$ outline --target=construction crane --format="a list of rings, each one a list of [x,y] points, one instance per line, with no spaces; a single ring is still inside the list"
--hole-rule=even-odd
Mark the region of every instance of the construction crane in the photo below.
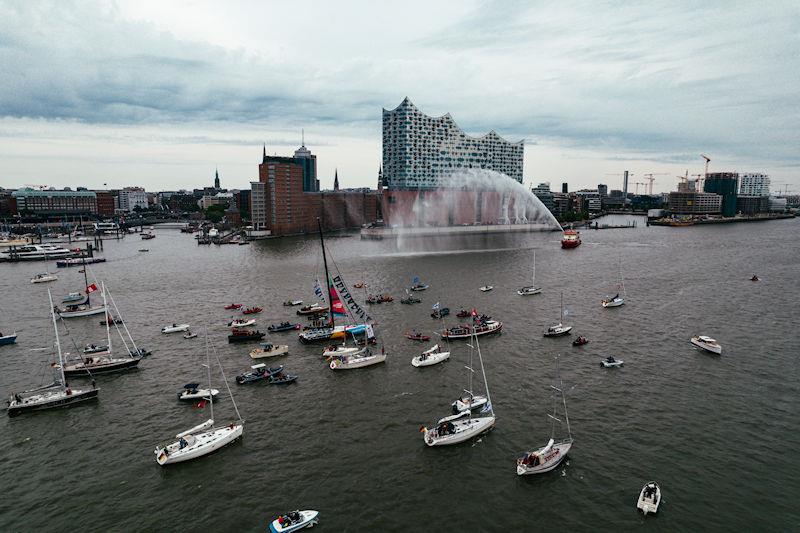
[[[707,178],[708,172],[708,167],[711,160],[708,156],[704,154],[700,154],[703,159],[704,159],[705,163],[705,169],[703,179]]]
[[[647,184],[643,182],[633,182],[633,183],[635,186],[635,195],[638,195],[638,186],[640,185],[644,186]]]
[[[695,189],[696,192],[702,192],[702,189],[701,184],[702,186],[701,178],[704,176],[701,174],[692,174],[691,177],[694,177]]]
[[[647,173],[643,175],[647,181],[648,179],[649,184],[648,191],[648,195],[652,195],[653,193],[653,185],[655,181],[654,177],[652,176],[661,175],[668,175],[668,173]]]

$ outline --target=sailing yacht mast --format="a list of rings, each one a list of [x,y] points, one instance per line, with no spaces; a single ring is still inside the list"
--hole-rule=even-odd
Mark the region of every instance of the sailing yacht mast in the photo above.
[[[84,275],[85,281],[84,285],[86,294],[86,302],[87,307],[91,308],[90,297],[90,292],[88,289],[89,285],[88,283],[88,279],[86,271],[86,267],[85,256],[83,256],[82,259],[83,268],[82,268]],[[107,308],[106,311],[107,313]]]
[[[563,290],[561,293],[560,318],[560,323],[563,324]]]
[[[106,320],[105,320],[107,336],[107,351],[110,357],[112,353],[112,347],[109,322],[111,321],[109,310],[107,304],[105,286],[103,281],[101,287],[103,299],[103,306],[106,311]]]
[[[214,416],[213,407],[213,394],[211,394],[212,387],[210,367],[210,363],[209,344],[207,328],[206,327],[205,336],[206,352],[207,362],[206,364],[208,381],[209,385],[209,395],[211,418],[213,427]]]
[[[487,400],[487,404],[491,413],[491,416],[494,416],[493,406],[492,406],[490,393],[483,363],[478,338],[473,329],[474,342],[475,341],[483,377]]]
[[[624,297],[628,296],[626,294],[623,276],[621,268],[621,257],[620,255],[619,262],[619,271],[620,283],[622,287],[623,293]]]
[[[535,282],[536,266],[536,252],[534,248],[533,255],[533,272],[532,287],[535,291],[536,286]]]
[[[66,388],[66,381],[64,373],[64,366],[57,324],[55,314],[55,308],[52,297],[51,291],[48,287],[48,295],[50,303],[51,315],[52,320],[55,333],[59,364],[60,382],[62,388]]]
[[[326,300],[329,306],[330,327],[334,329],[335,324],[334,320],[333,303],[331,300],[331,288],[327,262],[323,235],[319,216],[317,219],[323,258],[327,291]]]

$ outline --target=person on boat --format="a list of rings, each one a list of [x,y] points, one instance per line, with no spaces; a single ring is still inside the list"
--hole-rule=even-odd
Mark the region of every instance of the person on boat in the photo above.
[[[751,279],[751,281],[759,281],[759,280],[758,276],[754,274]]]
[[[179,449],[184,449],[188,444],[186,440],[182,437],[179,440]]]

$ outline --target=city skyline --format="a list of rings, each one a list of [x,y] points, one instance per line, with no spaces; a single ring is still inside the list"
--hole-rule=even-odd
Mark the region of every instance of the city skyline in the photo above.
[[[0,117],[0,186],[9,188],[38,183],[59,187],[120,188],[134,184],[150,190],[190,189],[210,184],[218,167],[224,188],[248,188],[265,142],[270,155],[290,156],[301,143],[301,128],[305,129],[305,143],[317,157],[321,188],[332,189],[335,168],[342,187],[375,187],[381,156],[381,108],[392,109],[407,95],[429,116],[451,115],[467,133],[480,135],[492,129],[504,138],[525,141],[524,184],[550,182],[554,191],[566,180],[572,190],[608,183],[610,189],[621,188],[621,177],[605,174],[632,171],[630,192],[645,172],[669,174],[657,177],[654,191],[675,190],[678,174],[704,172],[700,152],[711,155],[710,172],[766,173],[775,190],[800,191],[800,159],[793,149],[800,143],[795,105],[798,34],[791,29],[800,9],[791,3],[775,4],[768,12],[745,3],[690,8],[687,4],[617,8],[613,4],[533,5],[511,2],[414,4],[402,10],[362,3],[286,5],[237,2],[223,6],[210,2],[156,4],[121,1],[113,4],[56,2],[9,3],[0,7],[3,41]]]

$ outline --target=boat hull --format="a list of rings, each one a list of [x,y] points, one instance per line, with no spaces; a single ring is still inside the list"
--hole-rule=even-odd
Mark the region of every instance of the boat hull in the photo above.
[[[64,375],[71,377],[90,376],[96,374],[117,372],[136,368],[141,360],[140,358],[132,358],[130,359],[120,359],[112,360],[106,363],[88,364],[81,363],[64,367]]]
[[[692,338],[690,341],[693,345],[702,350],[717,355],[721,355],[722,346],[713,346],[706,344],[701,341],[697,339]]]
[[[471,439],[488,431],[494,426],[495,420],[495,416],[490,417],[474,418],[452,422],[456,429],[456,433],[439,436],[434,429],[425,429],[423,437],[426,445],[431,447],[438,446],[453,445],[461,443]]]
[[[386,356],[385,354],[376,354],[371,356],[361,357],[351,357],[344,361],[338,359],[331,361],[329,366],[333,370],[344,370],[361,368],[385,362]]]
[[[434,353],[428,354],[424,360],[421,359],[421,356],[414,357],[411,362],[412,366],[416,367],[420,367],[431,366],[445,361],[450,358],[450,352],[440,352],[438,353]]]
[[[58,314],[60,318],[74,318],[91,316],[106,313],[106,306],[101,306],[97,307],[73,311],[59,311]]]
[[[210,454],[241,437],[243,430],[243,424],[237,424],[232,427],[228,426],[204,432],[193,435],[196,440],[195,444],[186,447],[181,450],[178,442],[173,443],[163,448],[158,448],[155,450],[157,463],[162,466],[170,464],[188,461]]]
[[[67,407],[91,400],[96,399],[99,389],[94,388],[92,389],[72,389],[72,393],[68,395],[64,393],[50,395],[37,402],[25,402],[19,403],[15,401],[11,401],[8,408],[8,416],[16,416],[26,412],[50,409],[63,407]]]
[[[17,338],[17,334],[12,334],[14,335],[8,335],[1,337],[0,338],[0,346],[4,345],[8,345],[16,343]]]
[[[564,443],[555,444],[545,457],[545,461],[538,465],[534,466],[529,466],[524,464],[519,460],[517,464],[517,475],[528,475],[545,473],[553,470],[559,466],[567,455],[571,448],[573,442],[562,442]]]

